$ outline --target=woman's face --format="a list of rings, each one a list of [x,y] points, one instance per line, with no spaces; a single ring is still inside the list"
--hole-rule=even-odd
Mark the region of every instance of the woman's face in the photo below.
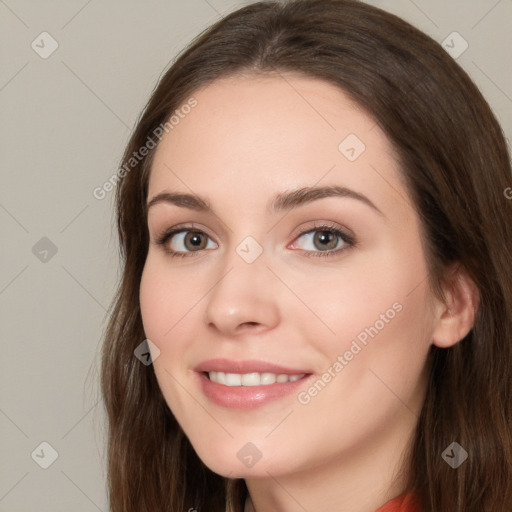
[[[155,154],[149,182],[148,203],[160,194],[167,193],[149,207],[147,220],[151,240],[141,281],[140,301],[145,334],[152,343],[153,365],[164,398],[201,459],[215,472],[230,477],[263,477],[282,475],[349,461],[367,470],[369,464],[392,466],[415,427],[424,396],[426,359],[434,326],[420,226],[389,143],[378,124],[339,89],[323,81],[289,74],[282,77],[239,77],[219,80],[193,94],[198,105],[185,111],[161,141]],[[157,239],[171,228],[179,231],[159,245]]]

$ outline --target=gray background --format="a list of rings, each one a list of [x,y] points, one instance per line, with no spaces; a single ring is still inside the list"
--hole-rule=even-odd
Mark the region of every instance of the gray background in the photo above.
[[[0,213],[1,239],[0,308],[1,349],[0,388],[0,512],[32,512],[107,511],[104,456],[105,426],[98,382],[100,340],[106,323],[106,314],[119,275],[115,232],[113,228],[113,192],[100,201],[91,193],[116,172],[120,156],[138,115],[162,71],[193,36],[233,8],[250,3],[225,0],[158,1],[82,0],[52,1],[0,0],[0,158],[1,168]],[[486,96],[509,138],[512,133],[512,0],[376,0],[368,2],[396,13],[441,42],[457,30],[469,44],[468,49],[457,58]],[[34,40],[40,52],[50,49],[50,40],[37,37],[46,30],[60,46],[45,60],[30,46]],[[51,449],[40,443],[48,442],[59,455],[46,470],[39,466],[52,461]]]

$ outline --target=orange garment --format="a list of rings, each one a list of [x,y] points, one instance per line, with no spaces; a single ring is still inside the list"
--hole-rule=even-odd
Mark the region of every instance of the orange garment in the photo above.
[[[416,505],[413,496],[410,492],[409,494],[403,494],[393,499],[382,506],[375,512],[420,512]]]

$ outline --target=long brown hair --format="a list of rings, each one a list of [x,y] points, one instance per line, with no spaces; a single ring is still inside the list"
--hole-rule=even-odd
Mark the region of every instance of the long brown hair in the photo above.
[[[401,171],[422,226],[431,287],[440,297],[445,268],[456,261],[475,283],[481,296],[473,330],[454,347],[443,349],[432,346],[428,361],[430,370],[427,392],[405,471],[407,490],[415,492],[422,512],[511,512],[512,506],[512,203],[504,192],[511,185],[511,169],[505,137],[487,102],[462,68],[434,40],[396,16],[356,0],[294,0],[282,2],[258,2],[233,12],[202,33],[182,52],[160,80],[138,122],[122,160],[123,172],[116,189],[116,214],[122,261],[122,278],[110,309],[102,355],[101,388],[108,417],[108,491],[112,512],[172,511],[239,512],[248,491],[243,480],[229,480],[214,473],[201,462],[166,404],[151,366],[144,366],[134,355],[134,350],[145,339],[139,304],[139,286],[149,243],[145,205],[153,150],[138,162],[129,161],[164,122],[201,87],[219,78],[237,74],[297,72],[336,84],[378,121],[399,156]],[[470,454],[467,460],[455,471],[442,458],[443,451],[455,440]]]

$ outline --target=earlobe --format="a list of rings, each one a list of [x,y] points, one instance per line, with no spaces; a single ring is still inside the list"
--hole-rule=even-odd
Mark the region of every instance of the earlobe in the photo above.
[[[432,338],[432,343],[439,348],[447,348],[453,346],[464,338],[473,328],[480,301],[480,296],[479,291],[475,283],[458,264],[449,273],[449,277],[446,278],[445,296],[447,298],[445,303],[439,303],[438,314]]]

